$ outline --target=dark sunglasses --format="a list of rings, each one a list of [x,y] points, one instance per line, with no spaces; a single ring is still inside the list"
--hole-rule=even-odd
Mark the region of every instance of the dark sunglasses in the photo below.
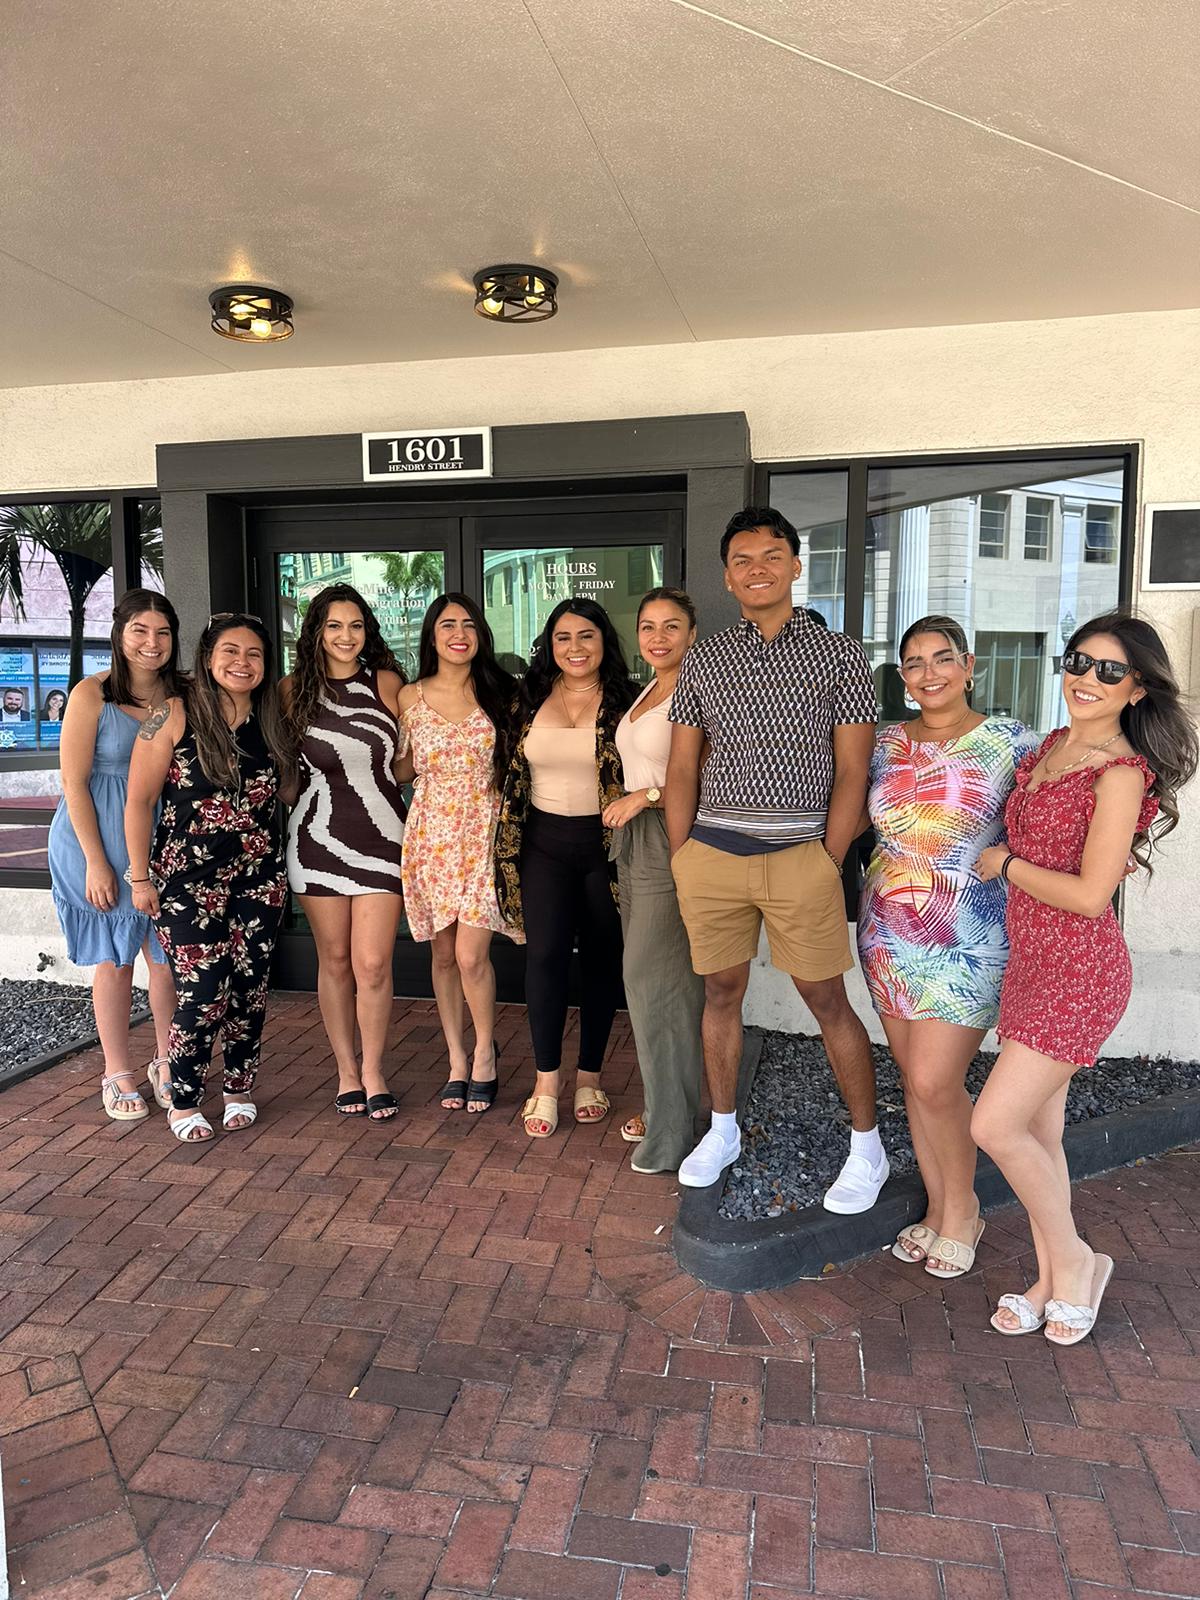
[[[1110,659],[1097,659],[1082,651],[1072,650],[1064,654],[1062,661],[1064,672],[1075,677],[1081,677],[1094,667],[1098,682],[1111,686],[1120,683],[1133,669],[1130,664]]]

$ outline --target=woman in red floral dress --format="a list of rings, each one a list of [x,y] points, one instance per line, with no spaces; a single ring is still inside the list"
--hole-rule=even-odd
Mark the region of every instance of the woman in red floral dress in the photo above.
[[[134,907],[153,918],[175,980],[178,1002],[170,1033],[171,1129],[183,1141],[209,1140],[214,1132],[199,1108],[218,1035],[223,1043],[224,1129],[249,1128],[258,1113],[250,1097],[257,1073],[271,959],[286,897],[286,878],[275,819],[280,788],[295,788],[295,761],[271,671],[271,642],[258,618],[225,613],[211,620],[198,643],[193,677],[182,694],[141,724],[130,768],[125,827]],[[161,794],[162,808],[151,851],[152,817]]]
[[[1009,844],[986,849],[978,859],[981,878],[1007,880],[1010,956],[1001,995],[999,1056],[975,1107],[971,1131],[980,1147],[993,1157],[1029,1215],[1038,1261],[1038,1279],[1023,1294],[1004,1294],[991,1323],[1003,1335],[1044,1330],[1051,1342],[1073,1345],[1090,1332],[1114,1263],[1093,1251],[1076,1232],[1062,1136],[1067,1089],[1074,1072],[1095,1063],[1099,1050],[1125,1011],[1131,991],[1131,960],[1111,902],[1131,852],[1148,869],[1152,833],[1160,837],[1177,823],[1176,791],[1193,775],[1197,762],[1197,731],[1185,711],[1162,640],[1148,622],[1114,611],[1077,629],[1063,656],[1064,696],[1071,720],[1022,761],[1004,816]]]

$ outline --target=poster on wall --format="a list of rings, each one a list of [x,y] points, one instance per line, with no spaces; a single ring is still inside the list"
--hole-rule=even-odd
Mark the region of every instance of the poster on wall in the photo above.
[[[53,748],[58,745],[68,690],[70,658],[69,649],[56,645],[37,645],[38,744],[43,748]],[[85,648],[83,655],[83,675],[87,676],[107,669],[110,663],[110,651],[105,648]]]
[[[28,647],[8,646],[0,649],[0,751],[34,748],[36,741],[36,724],[34,719],[35,693],[32,649]]]

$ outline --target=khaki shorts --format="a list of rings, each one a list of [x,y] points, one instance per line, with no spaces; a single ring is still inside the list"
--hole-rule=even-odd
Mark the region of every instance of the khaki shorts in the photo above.
[[[750,962],[758,951],[760,928],[765,923],[773,966],[802,981],[819,982],[844,973],[853,967],[841,875],[820,841],[808,841],[774,852],[750,856],[737,856],[689,838],[673,857],[672,867],[682,918],[688,933],[694,970],[702,976]]]

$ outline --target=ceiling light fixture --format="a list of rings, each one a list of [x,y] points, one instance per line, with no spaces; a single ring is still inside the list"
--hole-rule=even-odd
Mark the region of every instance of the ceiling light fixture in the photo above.
[[[558,276],[544,267],[516,264],[506,264],[483,269],[474,275],[476,314],[489,320],[507,322],[527,322],[547,320],[557,313]]]
[[[221,336],[242,342],[263,343],[287,338],[294,332],[292,299],[282,292],[252,285],[232,285],[213,291],[208,298],[212,312],[211,327]]]

